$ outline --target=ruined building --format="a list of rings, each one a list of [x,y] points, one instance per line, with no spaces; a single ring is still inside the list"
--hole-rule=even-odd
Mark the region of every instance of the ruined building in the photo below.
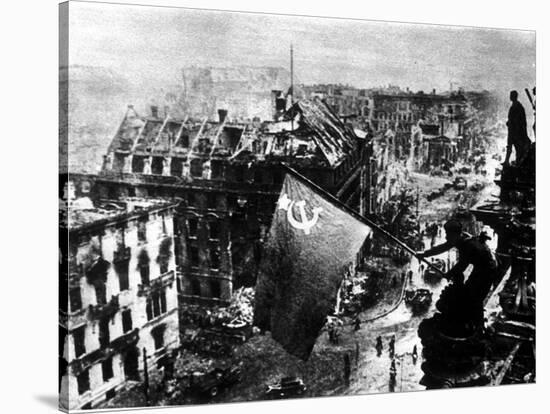
[[[373,110],[371,118],[371,123],[373,130],[382,133],[390,128],[395,134],[395,154],[398,159],[406,159],[410,168],[418,169],[422,167],[437,166],[441,164],[441,159],[447,155],[445,151],[455,151],[463,140],[467,132],[465,128],[467,118],[466,113],[467,102],[463,94],[436,94],[435,90],[430,94],[421,93],[373,94]]]
[[[171,355],[179,346],[178,305],[174,248],[173,223],[175,203],[159,200],[145,200],[138,198],[128,198],[94,204],[89,197],[75,197],[75,184],[66,181],[60,229],[61,256],[60,261],[60,318],[59,334],[60,356],[60,405],[68,409],[92,408],[115,396],[128,380],[142,381],[146,364],[148,372],[171,371]]]
[[[364,141],[358,138],[347,128],[327,105],[318,100],[301,100],[283,110],[278,122],[250,123],[230,122],[227,111],[219,110],[219,122],[152,116],[140,116],[130,106],[106,154],[103,168],[96,181],[99,196],[115,200],[123,196],[160,197],[180,201],[174,219],[176,263],[181,284],[180,301],[184,304],[227,304],[235,287],[254,286],[261,245],[269,228],[284,176],[282,163],[288,164],[356,210],[364,203],[363,178]],[[273,107],[273,114],[283,109]]]

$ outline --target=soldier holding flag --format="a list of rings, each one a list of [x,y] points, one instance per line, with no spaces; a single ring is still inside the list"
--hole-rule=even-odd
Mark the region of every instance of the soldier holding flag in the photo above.
[[[444,226],[446,233],[446,242],[424,252],[417,253],[418,258],[434,256],[449,250],[454,247],[458,249],[459,259],[453,268],[448,271],[446,277],[454,282],[455,286],[463,286],[462,297],[465,303],[456,305],[463,309],[455,309],[454,304],[449,312],[463,315],[466,319],[466,323],[472,324],[474,328],[481,328],[483,324],[483,302],[496,278],[498,265],[495,257],[485,241],[489,237],[485,234],[482,238],[474,238],[463,232],[461,223],[451,219]],[[464,284],[464,272],[471,263],[473,270]],[[453,304],[461,301],[452,301]]]

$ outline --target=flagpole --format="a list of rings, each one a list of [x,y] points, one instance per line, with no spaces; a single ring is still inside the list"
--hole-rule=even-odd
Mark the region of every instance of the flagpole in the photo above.
[[[445,273],[424,258],[418,258],[415,250],[414,250],[405,243],[387,231],[378,226],[378,225],[369,219],[359,214],[355,211],[328,192],[317,185],[284,162],[280,163],[285,169],[299,180],[305,183],[322,196],[326,198],[353,216],[358,220],[366,224],[390,239],[414,256],[419,260],[424,262],[429,267],[445,277]]]

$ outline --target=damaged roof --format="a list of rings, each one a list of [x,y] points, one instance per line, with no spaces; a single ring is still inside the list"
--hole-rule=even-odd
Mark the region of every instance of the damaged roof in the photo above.
[[[77,199],[73,201],[68,209],[68,214],[67,221],[62,224],[72,232],[82,230],[139,216],[154,210],[161,210],[176,205],[176,202],[162,199],[147,199],[136,197],[128,197],[115,202],[104,202],[95,206],[92,203],[89,199]]]
[[[299,100],[284,113],[282,121],[259,124],[243,124],[207,122],[194,122],[167,117],[163,119],[151,117],[140,117],[130,106],[109,148],[109,152],[136,153],[143,155],[180,156],[191,158],[202,157],[225,157],[250,161],[255,159],[276,158],[292,158],[309,160],[310,162],[335,167],[353,151],[357,144],[357,135],[343,123],[327,104],[318,99],[313,100]]]

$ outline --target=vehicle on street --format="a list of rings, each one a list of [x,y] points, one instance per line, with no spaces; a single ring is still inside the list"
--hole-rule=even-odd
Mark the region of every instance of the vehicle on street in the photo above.
[[[467,187],[467,181],[462,177],[456,177],[456,178],[454,181],[453,185],[456,191],[457,190],[465,190]]]
[[[242,370],[238,367],[231,367],[229,368],[215,368],[206,372],[194,372],[190,378],[190,389],[200,394],[212,397],[216,397],[222,388],[226,388],[242,380]]]
[[[427,289],[421,288],[419,289],[409,289],[405,291],[405,302],[411,309],[414,315],[419,314],[427,311],[432,302],[432,292]]]
[[[307,389],[301,378],[297,377],[285,377],[275,384],[269,385],[268,386],[265,393],[267,397],[274,398],[285,398],[298,396],[304,394]]]

